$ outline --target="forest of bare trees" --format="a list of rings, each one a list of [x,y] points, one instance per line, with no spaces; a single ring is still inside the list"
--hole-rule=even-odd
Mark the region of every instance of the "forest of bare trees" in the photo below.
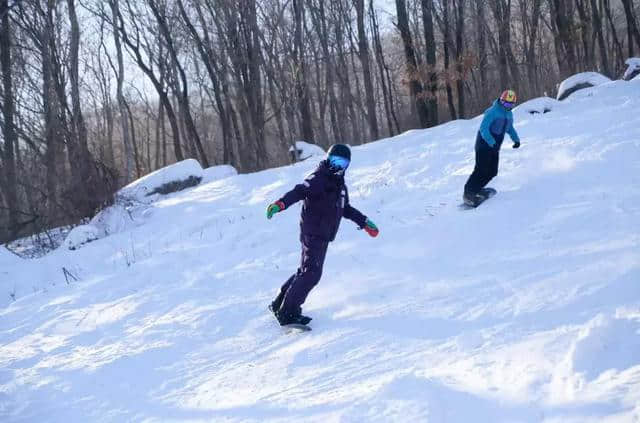
[[[77,223],[109,203],[116,189],[149,172],[184,158],[195,158],[205,167],[227,163],[246,173],[289,162],[288,148],[299,139],[326,147],[338,141],[356,145],[411,129],[429,127],[453,119],[477,116],[505,87],[517,90],[520,100],[546,95],[554,96],[558,82],[573,73],[594,70],[612,78],[620,77],[626,58],[640,54],[640,0],[123,0],[0,0],[0,243],[57,226]]]

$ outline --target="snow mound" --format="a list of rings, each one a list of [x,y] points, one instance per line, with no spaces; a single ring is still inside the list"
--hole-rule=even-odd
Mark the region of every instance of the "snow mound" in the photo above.
[[[147,203],[153,202],[156,198],[152,196],[165,186],[169,184],[177,184],[175,191],[183,189],[189,186],[197,185],[202,180],[204,172],[199,163],[194,159],[188,159],[165,167],[151,173],[129,184],[118,191],[117,197]],[[186,186],[181,183],[185,182]]]
[[[596,86],[611,82],[611,79],[597,72],[584,72],[572,76],[564,80],[559,87],[557,96],[557,100],[563,100],[570,96],[574,92],[584,88],[587,88]]]
[[[322,156],[326,154],[326,153],[322,148],[317,145],[308,143],[303,141],[297,141],[295,144],[295,150],[294,147],[290,147],[289,151],[292,161],[302,161],[307,159],[313,156]]]
[[[152,206],[141,202],[132,202],[126,201],[121,203],[117,203],[101,211],[86,225],[82,225],[75,228],[68,234],[63,244],[64,247],[73,250],[77,249],[85,244],[114,234],[123,232],[142,225],[152,216],[154,210]]]
[[[557,106],[561,104],[558,100],[553,99],[549,97],[539,97],[528,101],[523,103],[514,109],[514,112],[523,112],[529,114],[542,114],[550,112],[554,110]]]
[[[91,224],[87,224],[78,226],[71,230],[67,236],[63,244],[64,247],[70,250],[74,250],[77,249],[83,245],[101,238],[102,237],[100,229],[95,226]]]
[[[628,67],[623,76],[623,80],[630,81],[630,80],[637,79],[640,74],[640,58],[629,58],[625,63]]]
[[[583,374],[586,379],[593,380],[606,371],[613,370],[621,371],[640,364],[640,322],[626,317],[609,318],[601,313],[587,323],[580,333],[570,352],[570,358],[574,371]]]
[[[203,172],[203,178],[202,183],[207,183],[237,175],[238,173],[236,169],[232,166],[228,165],[220,165],[207,168]]]
[[[149,217],[153,210],[148,206],[155,201],[163,194],[179,191],[198,184],[203,180],[205,173],[198,162],[193,159],[188,159],[155,171],[131,183],[117,192],[115,204],[99,212],[88,224],[78,226],[71,230],[62,245],[69,250],[75,250],[88,243],[116,233],[122,232],[142,224],[145,218]],[[207,169],[206,175],[209,179],[214,180],[237,173],[232,166],[220,166]]]

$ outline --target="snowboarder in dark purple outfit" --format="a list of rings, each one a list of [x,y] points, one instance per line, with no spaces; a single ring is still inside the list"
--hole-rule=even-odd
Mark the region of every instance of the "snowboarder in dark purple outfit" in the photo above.
[[[273,215],[284,210],[299,201],[304,201],[302,209],[300,225],[301,229],[300,239],[302,246],[302,254],[300,267],[282,286],[278,295],[269,307],[274,313],[281,325],[296,323],[306,325],[312,319],[301,314],[301,307],[309,293],[320,280],[328,244],[335,239],[342,217],[352,220],[372,237],[376,237],[379,231],[375,224],[359,211],[350,205],[348,193],[344,178],[345,172],[349,165],[351,157],[350,149],[346,145],[336,144],[331,147],[325,160],[320,163],[315,171],[306,178],[303,183],[297,185],[280,199],[267,207],[267,218],[271,219]]]

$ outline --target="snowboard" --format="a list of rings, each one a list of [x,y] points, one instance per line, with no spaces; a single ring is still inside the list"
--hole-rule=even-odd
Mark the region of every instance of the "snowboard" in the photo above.
[[[312,328],[306,325],[295,323],[281,326],[287,333],[294,332],[307,332],[312,330]]]
[[[478,196],[479,194],[482,198],[482,199],[478,205],[474,206],[470,206],[463,202],[463,203],[459,205],[460,209],[467,210],[476,208],[482,204],[487,200],[495,195],[496,195],[497,191],[493,188],[483,188],[479,191]]]

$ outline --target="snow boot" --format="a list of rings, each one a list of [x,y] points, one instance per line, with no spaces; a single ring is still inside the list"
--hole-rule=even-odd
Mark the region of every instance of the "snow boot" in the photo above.
[[[463,198],[463,200],[464,204],[470,207],[477,207],[485,198],[477,194],[464,193]]]
[[[281,326],[292,324],[296,324],[307,325],[311,320],[311,318],[304,316],[300,314],[290,314],[279,311],[274,313],[276,318]]]
[[[281,305],[281,301],[280,297],[279,297],[269,304],[268,308],[276,317],[280,321],[278,317],[278,313]],[[307,325],[312,319],[313,318],[300,314],[299,315],[301,320],[307,321],[305,322],[307,323],[301,323]]]

